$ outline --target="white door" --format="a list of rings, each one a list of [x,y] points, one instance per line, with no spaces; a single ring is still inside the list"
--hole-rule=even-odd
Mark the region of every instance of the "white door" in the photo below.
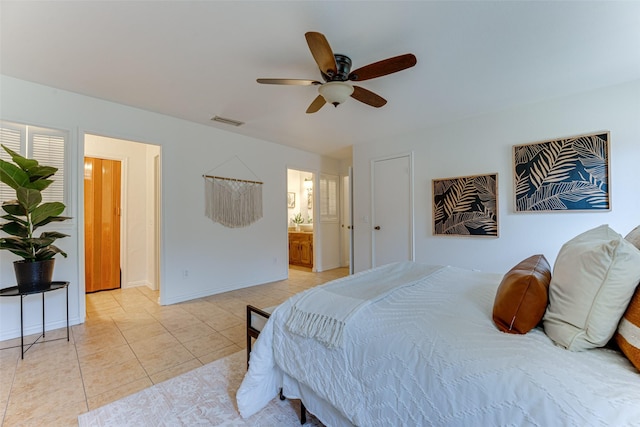
[[[319,177],[318,193],[319,206],[316,212],[319,217],[321,234],[320,238],[321,244],[321,262],[318,267],[317,272],[340,267],[341,263],[340,256],[340,218],[339,214],[340,210],[339,200],[340,186],[340,180],[338,175],[327,174],[321,173]]]
[[[372,253],[373,267],[397,261],[414,260],[413,217],[412,158],[410,154],[372,161],[372,173],[373,177],[372,200],[373,205],[372,214]]]

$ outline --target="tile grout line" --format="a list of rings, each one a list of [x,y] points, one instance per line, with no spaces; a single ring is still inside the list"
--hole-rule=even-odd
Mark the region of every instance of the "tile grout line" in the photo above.
[[[18,364],[20,359],[16,358],[15,362],[14,360],[14,365],[13,374],[11,379],[11,383],[7,397],[3,413],[2,418],[0,421],[0,426],[4,426],[4,422],[7,415],[10,400],[13,389],[15,382],[18,369]]]
[[[82,413],[84,413],[90,410],[88,398],[83,370],[80,361],[80,357],[78,353],[77,341],[73,329],[71,331],[71,335],[73,338],[73,343],[77,362],[80,374],[80,378],[82,383],[83,391],[85,399],[85,403],[86,411]]]
[[[139,364],[146,376],[146,379],[152,384],[154,383],[149,373],[140,359],[138,355],[135,351],[132,346],[132,342],[129,341],[121,328],[112,316],[110,315],[111,320],[113,321],[115,326],[122,336],[130,350],[135,357],[138,364]],[[127,313],[126,309],[118,299],[114,298],[117,303],[124,312]],[[126,384],[130,384],[140,379],[135,379]],[[155,317],[145,309],[145,312],[152,316],[155,320]],[[165,330],[167,330],[165,326],[162,325]]]

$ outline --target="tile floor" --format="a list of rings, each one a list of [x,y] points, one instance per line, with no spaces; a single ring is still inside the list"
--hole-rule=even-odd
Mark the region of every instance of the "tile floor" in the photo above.
[[[238,351],[246,347],[245,316],[246,305],[250,304],[263,308],[278,304],[294,294],[314,286],[348,274],[348,269],[342,268],[314,274],[305,269],[290,268],[288,279],[168,306],[157,305],[158,293],[143,287],[101,292],[87,295],[87,318],[84,324],[72,326],[69,343],[64,339],[34,345],[21,361],[19,347],[0,351],[0,423],[3,427],[16,426],[77,426],[78,415]],[[66,336],[65,328],[47,332],[47,340]],[[19,339],[0,342],[0,348],[19,345]]]

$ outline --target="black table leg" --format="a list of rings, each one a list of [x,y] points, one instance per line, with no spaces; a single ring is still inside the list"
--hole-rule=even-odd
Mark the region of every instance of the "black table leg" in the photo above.
[[[69,341],[69,307],[68,294],[69,290],[67,285],[66,290],[66,319],[67,337],[67,341]]]
[[[52,282],[49,287],[41,289],[36,289],[22,292],[18,286],[14,286],[0,289],[0,297],[20,297],[20,318],[21,340],[20,346],[21,348],[21,358],[24,359],[25,352],[27,351],[42,338],[42,342],[45,342],[46,326],[46,310],[45,293],[63,288],[65,288],[66,302],[66,317],[67,341],[70,341],[69,320],[69,282]],[[29,295],[37,294],[39,292],[42,296],[42,334],[25,348],[24,337],[24,298]],[[6,348],[1,348],[0,350],[4,350]]]
[[[42,326],[43,330],[42,334],[43,340],[45,336],[45,300],[44,293],[42,293]]]
[[[21,333],[21,358],[24,359],[24,344],[23,323],[23,303],[24,295],[20,295],[20,313]]]

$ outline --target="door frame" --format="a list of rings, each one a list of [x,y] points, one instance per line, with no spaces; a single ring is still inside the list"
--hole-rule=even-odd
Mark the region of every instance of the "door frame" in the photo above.
[[[154,290],[160,290],[161,278],[161,229],[160,225],[162,220],[162,209],[161,172],[161,152],[153,157],[154,177],[154,200],[153,204],[154,214],[154,220],[156,225],[154,228],[154,255],[155,261],[154,276]],[[160,302],[158,298],[158,303]]]
[[[316,272],[318,263],[317,260],[319,258],[317,249],[320,248],[320,242],[318,229],[320,225],[319,219],[316,218],[317,206],[317,190],[318,172],[307,168],[285,165],[285,197],[287,196],[288,188],[288,174],[290,170],[301,173],[312,175],[313,186],[312,203],[311,216],[313,219],[313,230],[312,234],[313,238],[313,246],[314,248],[312,258],[312,272]],[[286,203],[283,203],[287,220],[286,256],[287,276],[288,278],[289,262],[289,245],[288,232],[289,220],[288,207],[286,207]]]
[[[341,261],[343,267],[346,262],[350,275],[354,273],[354,228],[353,205],[353,168],[349,166],[347,174],[339,176],[341,180],[340,205],[341,239],[341,249],[346,252],[341,254]]]
[[[376,267],[376,260],[375,256],[376,250],[376,243],[374,227],[376,223],[375,213],[375,166],[376,162],[391,160],[399,158],[407,157],[409,161],[409,234],[410,238],[409,251],[409,257],[411,261],[415,261],[415,231],[414,198],[414,155],[413,151],[406,152],[375,158],[371,160],[370,164],[371,202],[371,222],[370,226],[371,252],[371,267]]]
[[[77,149],[74,153],[76,170],[76,179],[73,183],[76,196],[75,216],[78,220],[78,251],[79,255],[78,279],[81,286],[78,286],[79,310],[79,315],[82,324],[86,321],[85,276],[85,264],[84,255],[85,251],[84,214],[84,170],[85,142],[88,135],[140,144],[155,146],[159,149],[158,189],[159,195],[158,199],[159,217],[160,221],[155,226],[160,237],[158,242],[159,248],[159,258],[154,260],[160,273],[159,282],[159,290],[160,294],[158,304],[162,305],[164,274],[164,265],[161,261],[164,253],[164,243],[162,237],[163,228],[162,173],[162,145],[157,143],[145,141],[126,135],[117,135],[80,128],[78,132],[78,140]],[[123,162],[122,179],[121,184],[125,188],[120,192],[123,199],[128,193],[125,185],[128,181],[127,169],[128,162]],[[125,254],[123,246],[126,241],[126,222],[123,222],[121,232],[125,235],[121,240],[121,258]],[[125,279],[126,261],[121,263],[123,270],[123,284]],[[125,212],[126,207],[126,197],[121,205],[122,211]]]

